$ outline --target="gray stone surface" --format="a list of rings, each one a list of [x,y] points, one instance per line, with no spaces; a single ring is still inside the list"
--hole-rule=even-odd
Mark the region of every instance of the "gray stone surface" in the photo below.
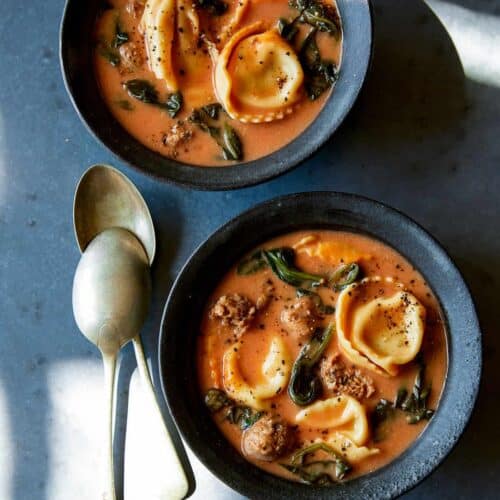
[[[405,498],[498,498],[500,464],[498,415],[500,396],[497,371],[500,364],[499,316],[500,276],[499,200],[500,186],[500,92],[499,67],[500,3],[491,1],[430,2],[450,31],[455,46],[446,30],[422,0],[408,2],[374,1],[376,30],[374,63],[364,91],[346,122],[319,154],[289,174],[261,186],[232,192],[201,193],[164,185],[131,171],[91,138],[77,118],[64,91],[58,64],[58,27],[64,1],[28,2],[1,0],[0,9],[0,498],[13,499],[95,498],[98,458],[94,449],[99,422],[101,376],[98,353],[78,332],[71,311],[71,281],[79,256],[72,230],[72,200],[76,180],[91,163],[106,162],[119,167],[137,184],[151,208],[159,240],[159,250],[154,269],[154,304],[143,334],[146,350],[156,370],[156,343],[162,305],[173,278],[191,251],[220,224],[256,202],[287,192],[328,189],[360,193],[398,207],[431,231],[447,248],[460,267],[475,297],[484,333],[484,374],[476,411],[462,439],[443,466]],[[117,468],[119,473],[128,381],[135,366],[131,349],[126,347],[120,372],[120,406],[117,435]],[[198,485],[194,498],[237,498],[191,457]]]

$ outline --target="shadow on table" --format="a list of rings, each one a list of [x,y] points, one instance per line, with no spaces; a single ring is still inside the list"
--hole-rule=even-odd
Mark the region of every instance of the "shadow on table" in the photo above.
[[[363,141],[382,151],[397,148],[405,148],[409,142],[418,143],[437,133],[455,128],[463,117],[467,107],[464,86],[465,77],[457,52],[447,32],[439,20],[423,1],[403,2],[394,2],[390,0],[378,0],[373,3],[374,41],[372,65],[359,99],[342,128],[342,134],[346,128],[350,136],[353,131],[362,132]],[[335,135],[330,144],[335,143],[338,139]]]

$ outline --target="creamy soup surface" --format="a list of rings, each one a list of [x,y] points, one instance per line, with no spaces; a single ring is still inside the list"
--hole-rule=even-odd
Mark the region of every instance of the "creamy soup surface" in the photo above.
[[[414,442],[437,410],[447,371],[447,346],[445,326],[438,302],[419,271],[395,250],[372,238],[348,232],[314,230],[290,233],[266,242],[224,276],[208,301],[201,326],[197,347],[197,363],[200,392],[217,426],[230,443],[250,462],[270,473],[292,480],[324,485],[347,480],[369,473],[391,462]]]
[[[286,0],[230,0],[226,1],[176,0],[110,0],[97,19],[95,34],[95,73],[104,100],[114,116],[129,133],[152,150],[185,163],[203,166],[223,166],[253,160],[272,153],[297,137],[317,116],[333,88],[339,70],[342,47],[341,20],[333,0],[323,0],[315,2],[323,11],[320,17],[304,16]]]

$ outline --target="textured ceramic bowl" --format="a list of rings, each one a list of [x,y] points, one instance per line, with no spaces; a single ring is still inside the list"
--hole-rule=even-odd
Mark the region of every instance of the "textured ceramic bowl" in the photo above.
[[[288,171],[314,153],[336,130],[351,108],[362,86],[370,62],[372,43],[372,27],[369,0],[337,0],[343,23],[344,38],[342,60],[339,79],[334,90],[317,118],[298,138],[274,153],[260,159],[228,167],[207,167],[192,166],[169,159],[147,148],[128,133],[113,116],[101,97],[95,77],[92,59],[92,35],[99,6],[103,4],[103,0],[67,0],[60,32],[60,55],[62,70],[67,90],[78,114],[90,132],[121,159],[143,172],[163,180],[199,189],[212,190],[232,189],[259,183]]]
[[[257,206],[233,219],[210,236],[194,253],[180,273],[171,291],[165,307],[159,344],[159,357],[162,385],[170,410],[183,437],[201,461],[218,477],[235,490],[250,498],[341,498],[394,498],[419,483],[441,463],[457,442],[471,415],[478,390],[481,371],[481,335],[473,303],[467,287],[455,265],[436,241],[423,229],[403,214],[380,203],[354,195],[329,192],[311,192],[280,197]],[[317,488],[280,479],[263,471],[247,462],[226,440],[213,423],[198,390],[195,363],[195,343],[204,306],[210,293],[229,268],[251,249],[279,234],[307,228],[324,228],[346,230],[369,235],[386,243],[401,253],[421,272],[441,303],[447,325],[449,364],[445,387],[436,413],[423,433],[406,451],[390,464],[368,475],[328,488]]]

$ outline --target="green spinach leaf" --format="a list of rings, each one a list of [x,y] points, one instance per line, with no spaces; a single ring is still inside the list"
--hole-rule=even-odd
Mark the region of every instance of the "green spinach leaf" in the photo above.
[[[252,275],[268,266],[266,259],[264,258],[262,250],[257,250],[248,257],[244,259],[238,264],[237,269],[237,274],[243,276]]]
[[[242,145],[241,141],[235,130],[226,122],[225,122],[222,129],[222,145],[223,155],[224,159],[237,161],[242,159],[243,154]]]
[[[330,305],[325,304],[319,294],[313,291],[301,288],[296,289],[296,296],[299,298],[305,296],[310,297],[319,313],[326,315],[332,315],[335,311],[335,307]]]
[[[316,37],[317,29],[313,28],[307,35],[302,44],[299,54],[299,59],[304,70],[305,78],[305,86],[306,92],[310,100],[315,100],[318,98],[335,83],[338,77],[338,73],[336,65],[332,62],[322,60],[320,52],[316,42]]]
[[[290,472],[299,476],[305,483],[317,486],[328,486],[342,480],[348,472],[352,471],[352,466],[339,454],[330,446],[322,441],[305,447],[299,450],[292,455],[289,464],[279,464]],[[308,457],[319,451],[323,451],[332,457],[330,459],[322,460],[307,461]]]
[[[113,40],[111,44],[112,48],[118,48],[125,43],[129,42],[129,34],[122,29],[121,24],[119,20],[119,18],[116,19],[115,28],[115,32]]]
[[[183,99],[182,93],[178,91],[169,95],[164,106],[171,118],[174,118],[178,113],[182,109]]]
[[[193,110],[188,119],[190,122],[195,124],[203,131],[209,134],[216,142],[221,149],[224,160],[241,160],[243,157],[242,143],[236,131],[226,121],[222,127],[213,124],[218,120],[222,106],[215,104],[210,104],[198,109]]]
[[[322,384],[315,370],[315,368],[332,337],[334,328],[333,322],[324,329],[317,329],[308,343],[304,345],[293,365],[288,389],[288,393],[293,402],[301,406],[305,406],[310,404],[316,400],[321,394],[322,390]]]
[[[283,18],[279,19],[277,27],[280,35],[282,37],[289,42],[293,42],[293,41],[298,33],[298,28],[296,25],[298,20],[300,16],[294,19],[290,22]]]
[[[116,50],[109,46],[107,42],[100,40],[97,45],[97,50],[99,55],[109,62],[110,66],[116,67],[120,65],[121,59],[119,54]]]
[[[170,117],[174,118],[181,109],[183,102],[183,98],[180,92],[173,93],[168,96],[165,103],[159,101],[158,93],[156,89],[149,81],[141,79],[132,79],[123,84],[130,96],[144,103],[156,106],[166,110]]]
[[[340,35],[341,31],[340,18],[336,9],[333,5],[328,5],[319,0],[290,0],[289,3],[290,7],[299,11],[300,12],[299,17],[301,22],[308,24],[319,31],[326,32],[336,37]]]
[[[288,284],[295,287],[305,288],[316,287],[324,284],[325,279],[321,276],[303,272],[297,269],[294,264],[295,256],[295,251],[289,247],[283,247],[270,250],[263,250],[263,254],[269,265],[276,276],[283,281]]]

